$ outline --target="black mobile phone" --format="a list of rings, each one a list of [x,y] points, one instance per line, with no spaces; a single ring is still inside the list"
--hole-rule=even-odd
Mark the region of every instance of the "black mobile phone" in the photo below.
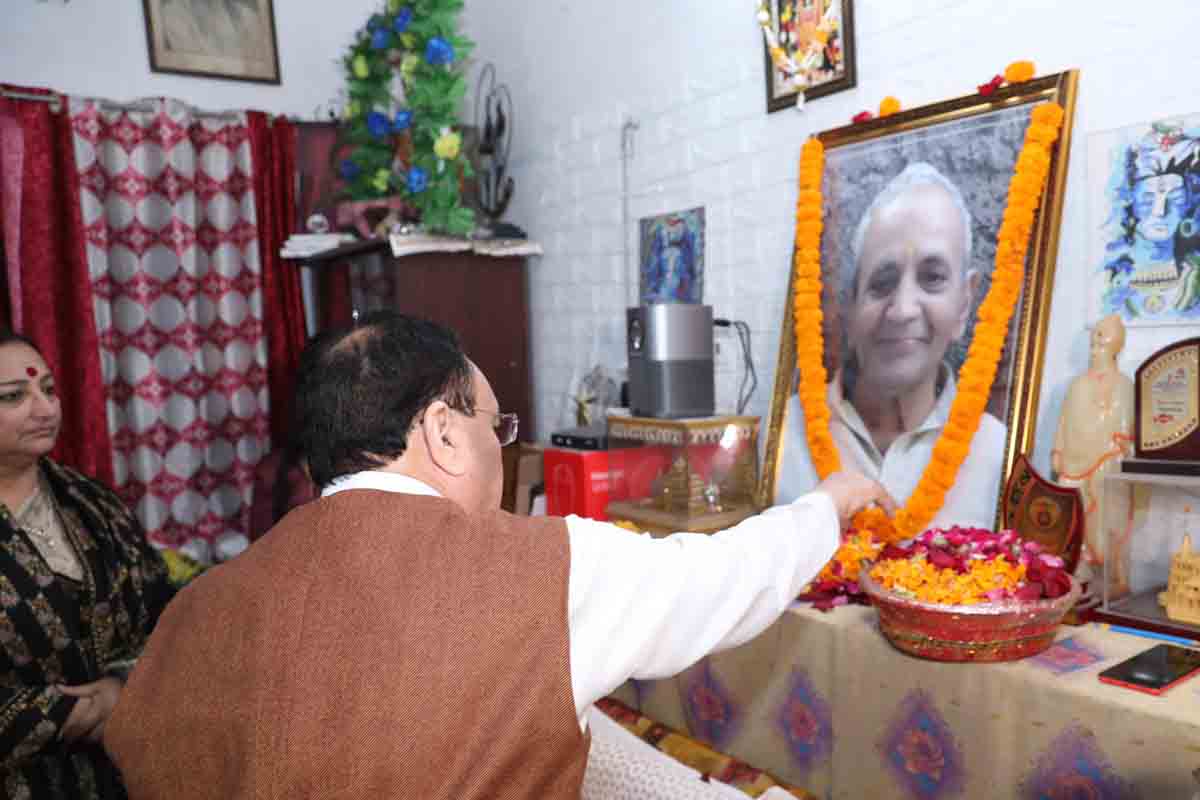
[[[1164,643],[1155,646],[1107,669],[1099,674],[1099,679],[1104,682],[1156,695],[1160,695],[1178,683],[1200,670],[1200,651]]]

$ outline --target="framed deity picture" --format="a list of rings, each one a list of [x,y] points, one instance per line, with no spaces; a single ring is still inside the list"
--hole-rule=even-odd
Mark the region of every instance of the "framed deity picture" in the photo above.
[[[273,0],[143,0],[148,51],[152,71],[280,84],[280,73],[273,7]]]
[[[1200,114],[1192,114],[1091,134],[1088,144],[1089,224],[1089,264],[1092,277],[1092,322],[1116,312],[1127,326],[1194,325],[1200,321]]]
[[[803,83],[804,100],[811,100],[856,86],[853,8],[853,0],[764,0],[772,18],[771,22],[779,47],[802,72],[798,79],[776,65],[764,43],[768,113],[794,107],[799,93],[798,83]]]
[[[974,335],[980,304],[991,286],[1000,227],[1018,157],[1035,107],[1054,101],[1066,111],[1063,129],[1051,152],[1047,188],[1034,217],[1022,283],[1002,348],[983,416],[933,524],[994,527],[1004,480],[1018,454],[1028,451],[1033,440],[1046,325],[1048,321],[1077,80],[1073,71],[1005,87],[988,96],[972,95],[819,134],[825,149],[820,257],[822,285],[820,324],[824,341],[825,395],[831,432],[842,466],[877,477],[903,505],[925,472],[958,390],[958,377]],[[793,303],[787,301],[780,331],[779,357],[768,425],[760,501],[766,504],[790,501],[814,487],[817,479],[806,440],[804,413],[798,398],[797,335]]]
[[[692,209],[641,219],[639,227],[640,241],[639,291],[641,304],[664,303],[701,303],[703,298],[705,247],[705,211],[702,206]]]

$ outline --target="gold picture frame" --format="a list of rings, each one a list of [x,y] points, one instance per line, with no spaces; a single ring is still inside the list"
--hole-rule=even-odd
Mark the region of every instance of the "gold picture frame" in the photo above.
[[[143,0],[147,45],[151,71],[274,84],[281,84],[273,0]]]
[[[1015,162],[1032,107],[1040,103],[1055,101],[1066,111],[1060,138],[1053,150],[1047,186],[1031,235],[1023,288],[994,385],[988,411],[996,416],[992,429],[1003,422],[1003,453],[989,460],[997,474],[984,476],[995,489],[989,521],[978,506],[972,511],[981,524],[995,525],[1005,480],[1017,455],[1030,450],[1034,437],[1042,367],[1079,73],[1073,70],[998,89],[988,96],[975,94],[820,133],[826,151],[823,197],[822,259],[825,366],[832,380],[847,363],[841,354],[848,337],[842,326],[848,292],[857,292],[857,257],[849,255],[856,247],[861,253],[873,201],[917,160],[959,186],[958,201],[969,231],[962,275],[973,269],[979,276],[960,334],[938,358],[939,375],[954,375],[972,334],[979,303],[990,284],[996,238]],[[783,496],[803,478],[805,465],[811,470],[802,428],[789,426],[790,410],[800,408],[795,396],[797,375],[792,276],[789,280],[759,488],[759,502],[765,506],[791,499]],[[914,487],[923,465],[910,477]]]

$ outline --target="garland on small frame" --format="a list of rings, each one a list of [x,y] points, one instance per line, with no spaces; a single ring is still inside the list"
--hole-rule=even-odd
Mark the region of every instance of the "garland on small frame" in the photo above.
[[[343,58],[348,98],[344,114],[348,142],[353,148],[352,154],[341,162],[340,171],[351,200],[368,200],[400,195],[420,213],[421,223],[430,231],[466,236],[474,229],[474,213],[461,204],[460,180],[471,175],[470,163],[463,153],[461,133],[456,128],[467,85],[462,73],[464,60],[474,45],[457,31],[464,0],[389,0],[380,12],[371,16]]]

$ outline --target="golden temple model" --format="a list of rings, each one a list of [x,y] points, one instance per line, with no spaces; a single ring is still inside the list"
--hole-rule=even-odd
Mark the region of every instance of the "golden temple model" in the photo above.
[[[1190,535],[1185,535],[1179,549],[1172,557],[1167,590],[1158,595],[1159,604],[1165,608],[1167,615],[1170,619],[1195,625],[1200,625],[1200,553],[1193,551]]]
[[[659,493],[659,507],[664,511],[685,512],[691,514],[700,514],[711,510],[706,502],[704,482],[698,474],[690,470],[684,458],[677,458],[663,478],[662,487]]]

